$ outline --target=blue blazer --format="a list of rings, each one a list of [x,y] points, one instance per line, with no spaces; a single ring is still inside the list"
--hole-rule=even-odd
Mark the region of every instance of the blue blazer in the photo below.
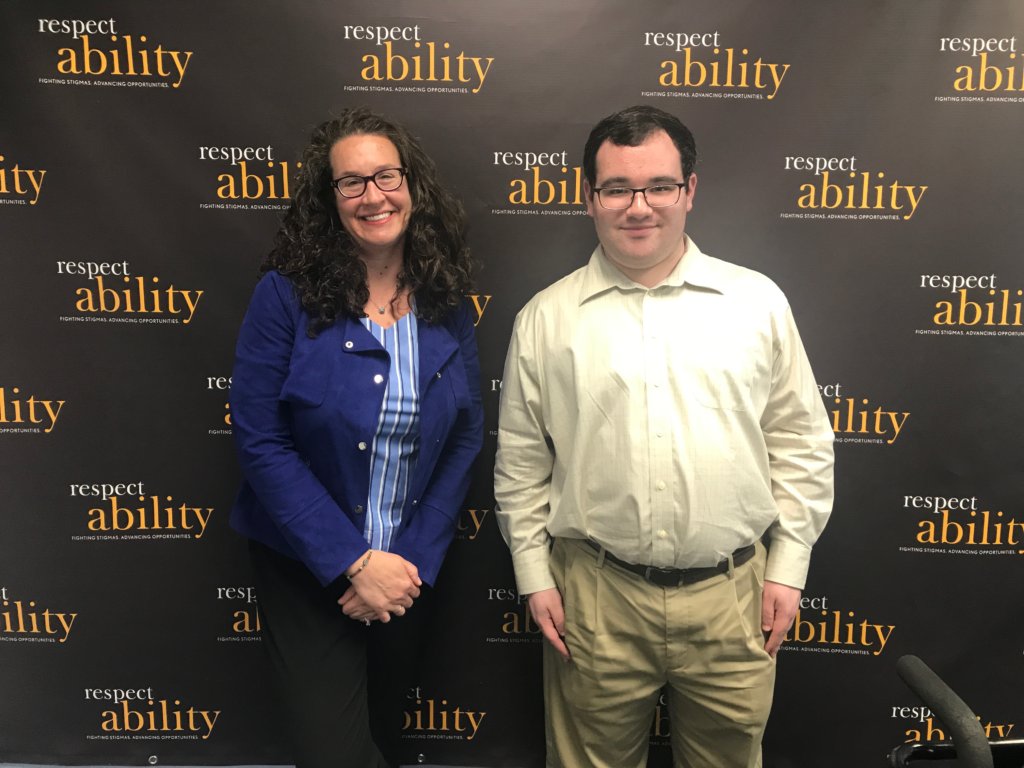
[[[291,281],[271,271],[257,285],[238,337],[231,392],[232,426],[244,481],[231,513],[231,525],[241,533],[305,564],[325,587],[344,573],[369,547],[363,535],[370,476],[370,451],[380,412],[389,371],[390,356],[358,320],[343,317],[311,339],[306,332],[310,318],[302,308]],[[452,536],[469,483],[470,470],[482,444],[482,410],[479,385],[479,366],[473,325],[468,306],[463,305],[438,324],[418,322],[420,394],[420,447],[401,524],[391,550],[416,565],[423,580],[433,584]]]

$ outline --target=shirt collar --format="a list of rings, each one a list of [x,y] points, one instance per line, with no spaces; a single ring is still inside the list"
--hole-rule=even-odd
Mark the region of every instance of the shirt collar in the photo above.
[[[671,272],[656,288],[668,287],[681,288],[686,285],[709,289],[722,294],[726,291],[727,283],[719,273],[713,259],[702,252],[692,239],[687,235],[687,245],[683,256]],[[616,288],[624,291],[649,290],[644,286],[631,280],[613,265],[604,253],[602,246],[598,245],[593,252],[585,270],[580,296],[580,305],[600,294]]]

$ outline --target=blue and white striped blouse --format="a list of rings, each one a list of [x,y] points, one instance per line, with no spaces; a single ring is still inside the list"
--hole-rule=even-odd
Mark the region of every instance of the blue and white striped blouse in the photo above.
[[[370,488],[364,532],[370,548],[388,551],[399,527],[419,449],[420,400],[418,386],[418,340],[415,313],[409,312],[389,328],[382,328],[366,317],[361,319],[364,325],[390,355],[391,365],[377,428],[371,450]]]

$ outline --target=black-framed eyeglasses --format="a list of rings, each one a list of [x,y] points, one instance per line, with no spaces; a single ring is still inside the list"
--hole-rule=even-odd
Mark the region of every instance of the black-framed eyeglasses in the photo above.
[[[358,198],[365,193],[368,182],[372,181],[379,190],[383,192],[395,191],[401,187],[407,171],[403,168],[387,168],[367,176],[347,176],[332,180],[330,185],[345,198]]]
[[[667,207],[673,205],[679,201],[682,189],[687,185],[687,181],[682,182],[662,183],[642,188],[615,187],[595,188],[594,190],[602,207],[611,210],[621,210],[628,209],[632,204],[637,193],[642,194],[647,205],[652,208]]]

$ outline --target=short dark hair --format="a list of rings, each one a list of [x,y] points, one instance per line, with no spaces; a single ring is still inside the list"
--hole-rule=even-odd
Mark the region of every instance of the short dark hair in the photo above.
[[[694,137],[689,129],[674,115],[652,106],[637,105],[626,108],[604,118],[592,130],[584,148],[583,166],[584,174],[592,190],[596,183],[596,154],[606,140],[618,146],[639,146],[654,132],[664,129],[680,153],[684,180],[688,179],[696,163],[697,155]]]
[[[316,127],[304,152],[291,204],[284,216],[271,253],[264,260],[260,272],[275,270],[293,280],[304,308],[312,317],[311,336],[334,322],[339,315],[361,316],[369,296],[364,263],[357,256],[354,242],[339,221],[331,180],[330,151],[336,142],[351,135],[380,135],[395,145],[406,174],[412,205],[399,284],[414,294],[417,316],[436,323],[462,302],[464,293],[471,289],[472,262],[465,239],[466,217],[461,203],[441,184],[436,166],[413,135],[404,126],[364,107],[352,107]]]

